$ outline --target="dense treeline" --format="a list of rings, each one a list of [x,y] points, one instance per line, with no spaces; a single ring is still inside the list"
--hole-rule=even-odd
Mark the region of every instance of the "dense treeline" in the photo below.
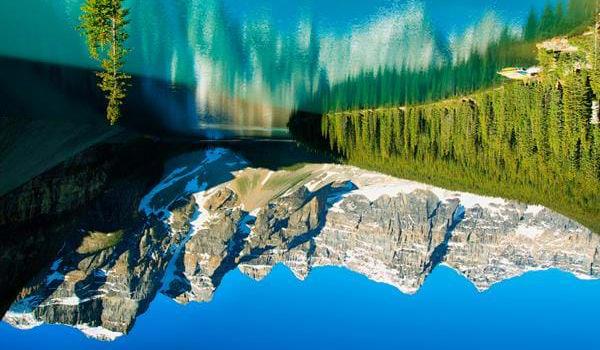
[[[526,23],[523,29],[523,36],[526,41],[535,41],[559,35],[572,34],[573,32],[582,30],[590,26],[594,20],[594,15],[598,9],[598,0],[571,0],[566,3],[562,0],[553,6],[548,2],[541,14],[539,14],[533,9],[531,10]]]
[[[347,158],[351,163],[404,177],[462,190],[473,191],[542,204],[573,217],[600,233],[600,126],[591,123],[592,100],[600,95],[598,69],[593,69],[599,59],[592,51],[557,56],[544,52],[540,53],[546,63],[546,73],[538,83],[510,82],[501,87],[478,93],[466,98],[410,107],[353,111],[327,114],[322,119],[322,132],[332,148]],[[582,40],[581,45],[593,48],[593,36]],[[596,62],[580,62],[585,57],[594,57]]]
[[[470,93],[478,89],[487,87],[499,82],[502,78],[496,74],[502,68],[508,66],[527,66],[535,63],[535,52],[533,44],[522,42],[510,36],[507,29],[501,40],[489,47],[484,55],[477,53],[472,53],[470,58],[457,64],[449,62],[442,65],[425,70],[418,71],[405,69],[399,70],[392,68],[380,69],[376,71],[363,72],[331,87],[326,84],[320,84],[322,88],[308,100],[300,104],[300,109],[315,111],[336,111],[360,108],[379,107],[412,104],[443,99],[454,96]]]
[[[375,71],[367,71],[352,77],[348,77],[345,81],[331,86],[326,81],[319,84],[319,89],[316,94],[300,104],[298,109],[312,111],[338,111],[351,109],[394,106],[434,101],[465,94],[497,84],[503,79],[496,73],[502,68],[512,66],[522,67],[536,64],[535,41],[556,35],[581,31],[593,22],[598,0],[571,0],[567,2],[559,1],[555,8],[548,4],[540,16],[533,9],[522,31],[524,36],[515,36],[510,28],[506,27],[499,39],[483,53],[473,51],[468,59],[457,62],[448,59],[446,63],[420,71],[406,69],[382,68]]]

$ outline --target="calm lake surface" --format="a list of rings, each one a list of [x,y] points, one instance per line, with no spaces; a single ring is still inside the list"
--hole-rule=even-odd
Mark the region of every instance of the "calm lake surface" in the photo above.
[[[504,26],[520,28],[532,7],[541,10],[547,1],[537,0],[484,1],[470,0],[453,1],[452,5],[438,0],[416,1],[345,1],[342,7],[338,1],[294,0],[285,4],[263,0],[241,2],[233,0],[208,0],[146,1],[130,0],[125,3],[131,10],[131,37],[128,44],[132,51],[128,58],[127,71],[144,78],[136,87],[142,89],[143,101],[153,109],[165,128],[188,132],[193,131],[210,139],[234,136],[283,136],[287,133],[286,124],[294,109],[313,111],[316,107],[303,102],[324,85],[334,85],[362,72],[388,68],[422,70],[465,57],[474,50],[482,52],[493,42],[497,41]],[[86,51],[84,38],[75,30],[82,0],[32,0],[25,2],[5,2],[0,5],[0,55],[60,65],[95,68]]]

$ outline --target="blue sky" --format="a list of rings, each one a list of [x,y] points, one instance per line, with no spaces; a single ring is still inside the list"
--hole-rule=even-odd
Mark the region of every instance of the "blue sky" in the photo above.
[[[77,331],[63,326],[44,326],[28,331],[16,330],[5,324],[0,324],[0,349],[137,349],[350,349],[591,349],[598,344],[596,323],[600,308],[600,281],[581,281],[570,275],[557,271],[537,272],[501,283],[484,293],[478,293],[468,281],[449,268],[441,267],[435,270],[417,296],[404,295],[392,287],[371,281],[362,276],[343,269],[330,267],[317,269],[304,282],[297,280],[287,268],[278,265],[267,278],[260,282],[253,281],[236,270],[227,275],[212,302],[182,306],[162,296],[155,300],[146,314],[140,317],[132,332],[113,343],[103,343],[87,339]]]

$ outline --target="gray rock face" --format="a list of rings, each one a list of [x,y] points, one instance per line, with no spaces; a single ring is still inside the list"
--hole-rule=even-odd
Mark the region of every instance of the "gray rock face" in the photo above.
[[[530,271],[556,268],[572,273],[581,278],[600,278],[600,237],[578,224],[545,208],[463,193],[458,193],[340,165],[308,165],[296,170],[272,172],[244,167],[244,160],[229,151],[217,149],[184,166],[173,165],[173,169],[142,202],[140,209],[148,216],[145,224],[109,247],[92,252],[66,251],[59,260],[25,289],[3,320],[23,329],[43,323],[57,323],[75,326],[93,338],[110,340],[128,332],[139,314],[144,312],[158,291],[182,303],[210,301],[226,273],[237,268],[247,275],[258,280],[266,276],[277,263],[284,263],[299,279],[304,279],[313,268],[321,266],[340,266],[393,286],[405,293],[416,293],[433,269],[442,263],[462,273],[482,292],[495,283]]]

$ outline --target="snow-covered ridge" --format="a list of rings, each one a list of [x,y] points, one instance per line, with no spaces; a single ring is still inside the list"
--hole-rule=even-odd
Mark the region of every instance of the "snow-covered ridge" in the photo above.
[[[222,148],[210,149],[204,152],[204,158],[197,164],[178,167],[173,170],[141,200],[139,210],[147,215],[153,214],[158,215],[166,213],[165,208],[169,206],[172,202],[167,203],[159,206],[152,202],[161,192],[184,180],[186,184],[185,189],[190,192],[199,191],[193,184],[197,184],[198,178],[205,171],[206,167],[222,158],[228,151]],[[225,164],[232,164],[232,167],[238,164],[237,162]]]

